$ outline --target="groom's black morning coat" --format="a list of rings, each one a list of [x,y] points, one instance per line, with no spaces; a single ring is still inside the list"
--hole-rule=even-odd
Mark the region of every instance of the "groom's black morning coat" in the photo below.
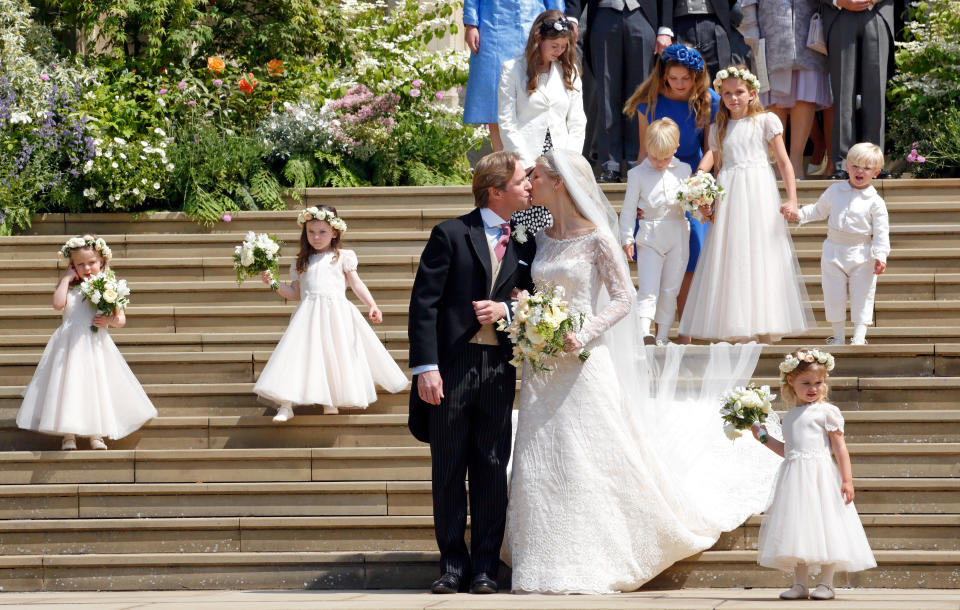
[[[409,364],[411,368],[427,364],[437,364],[441,367],[464,347],[480,328],[471,302],[489,299],[509,303],[513,288],[532,289],[530,267],[536,250],[532,235],[524,245],[511,236],[501,264],[501,270],[491,294],[491,267],[488,243],[479,208],[465,215],[445,221],[435,226],[421,257],[410,300],[408,328],[410,347]],[[420,399],[417,390],[417,380],[414,376],[411,392],[409,428],[418,441],[429,442],[428,416],[431,406]],[[511,359],[512,347],[505,333],[497,332],[504,360]]]

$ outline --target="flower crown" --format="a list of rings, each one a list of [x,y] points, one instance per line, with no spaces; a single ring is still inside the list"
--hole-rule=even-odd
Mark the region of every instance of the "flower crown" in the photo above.
[[[723,81],[729,78],[736,78],[745,82],[755,91],[759,92],[760,84],[758,77],[745,68],[739,68],[731,66],[717,72],[713,84],[714,89],[718,91]]]
[[[828,372],[833,370],[835,365],[835,359],[830,353],[816,349],[801,350],[793,354],[788,354],[779,365],[779,369],[781,373],[781,379],[785,380],[786,376],[794,371],[800,365],[801,361],[809,363],[817,363],[825,367]]]
[[[541,36],[544,37],[551,35],[556,36],[568,30],[573,30],[573,22],[563,16],[554,21],[546,21],[541,24],[538,31]]]
[[[675,61],[679,63],[684,67],[697,72],[702,72],[704,67],[704,62],[702,56],[697,50],[682,44],[675,44],[668,47],[661,52],[661,61]]]
[[[347,225],[344,220],[328,210],[321,209],[315,206],[312,206],[301,211],[298,216],[297,221],[298,225],[302,226],[307,222],[311,220],[319,220],[326,221],[337,231],[342,234],[347,231]]]
[[[96,238],[91,235],[84,235],[84,236],[70,238],[58,252],[58,258],[61,259],[69,260],[71,252],[76,249],[87,247],[91,247],[103,257],[105,261],[109,261],[112,257],[112,251],[103,239],[98,237]]]

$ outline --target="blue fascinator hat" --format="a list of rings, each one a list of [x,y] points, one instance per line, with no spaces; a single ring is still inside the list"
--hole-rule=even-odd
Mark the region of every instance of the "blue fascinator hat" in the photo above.
[[[701,54],[695,49],[682,44],[673,44],[662,51],[661,56],[662,61],[672,60],[677,62],[689,69],[698,72],[702,72],[704,68],[704,63]]]

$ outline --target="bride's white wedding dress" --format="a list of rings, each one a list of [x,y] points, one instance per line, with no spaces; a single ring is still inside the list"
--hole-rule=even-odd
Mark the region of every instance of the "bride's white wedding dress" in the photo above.
[[[718,411],[718,392],[750,378],[760,348],[753,346],[637,348],[639,337],[616,336],[630,325],[616,323],[633,314],[634,290],[620,249],[609,231],[601,229],[573,239],[557,240],[541,232],[532,271],[535,282],[563,286],[572,311],[586,313],[586,323],[577,336],[592,354],[584,364],[572,355],[561,358],[553,372],[532,374],[526,366],[520,396],[506,529],[506,549],[512,561],[514,590],[565,593],[605,593],[634,590],[677,561],[712,546],[721,532],[735,528],[753,513],[765,510],[779,458],[749,437],[730,442],[723,436]],[[695,379],[694,388],[682,387],[695,368],[694,377],[710,370],[709,379]],[[636,358],[642,363],[629,365],[636,374],[625,380],[623,363]]]

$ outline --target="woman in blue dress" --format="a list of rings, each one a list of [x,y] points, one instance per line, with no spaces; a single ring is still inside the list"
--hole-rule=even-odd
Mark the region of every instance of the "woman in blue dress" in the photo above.
[[[503,62],[522,54],[530,33],[530,29],[536,17],[548,9],[564,10],[564,0],[464,0],[463,21],[465,28],[465,41],[471,52],[469,75],[466,88],[463,120],[464,124],[485,124],[489,127],[492,147],[496,152],[503,149],[498,126],[498,87]]]
[[[637,89],[624,106],[624,114],[638,113],[640,144],[639,163],[647,156],[643,145],[646,129],[650,122],[663,118],[670,118],[678,124],[680,131],[680,146],[675,156],[695,170],[708,146],[705,137],[707,128],[713,121],[719,107],[720,96],[710,87],[709,75],[705,69],[703,58],[697,50],[682,44],[675,44],[668,47],[661,53],[651,74]],[[705,241],[708,225],[688,216],[691,228],[690,237],[689,262],[677,300],[677,314],[678,320],[682,313],[699,255]],[[681,337],[681,342],[686,342],[687,338]]]

